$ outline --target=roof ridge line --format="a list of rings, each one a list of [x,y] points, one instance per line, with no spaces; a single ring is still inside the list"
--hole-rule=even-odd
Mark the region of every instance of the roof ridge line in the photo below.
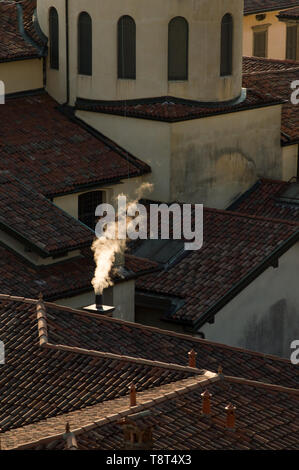
[[[203,369],[194,368],[187,365],[185,366],[179,364],[171,363],[167,363],[159,361],[155,361],[138,357],[129,356],[106,352],[86,349],[85,348],[75,347],[59,344],[55,344],[44,341],[41,345],[49,349],[53,349],[76,354],[80,354],[104,359],[108,359],[129,362],[145,366],[161,368],[165,369],[178,371],[186,373],[191,373],[195,374],[202,375]]]
[[[223,378],[228,381],[230,382],[242,384],[257,387],[265,388],[270,390],[288,393],[291,393],[299,396],[299,389],[288,387],[283,386],[276,384],[252,380],[240,377],[230,376],[224,375]]]
[[[47,344],[48,344],[48,334],[47,317],[45,305],[44,305],[42,293],[40,293],[39,298],[36,309],[37,311],[38,334],[39,338],[39,344],[41,348]]]
[[[153,331],[168,336],[172,336],[184,339],[195,343],[218,346],[226,349],[250,354],[256,356],[275,360],[277,361],[290,363],[289,359],[284,358],[271,354],[263,353],[222,343],[196,337],[186,334],[147,325],[144,325],[120,319],[100,316],[97,314],[57,304],[50,302],[44,301],[44,305],[59,310],[102,320],[113,323],[114,322],[120,324],[128,325],[138,329],[144,329],[148,331]],[[15,296],[4,294],[0,294],[0,301],[12,301],[23,302],[23,303],[36,305],[39,300]]]
[[[293,226],[298,226],[299,224],[298,222],[293,221],[285,219],[273,218],[262,216],[250,214],[245,213],[236,211],[224,211],[229,215],[234,215],[255,220],[265,221],[270,222],[276,224],[281,224]]]
[[[103,418],[97,419],[76,429],[72,429],[72,433],[79,435],[87,430],[91,430],[97,427],[100,427],[106,424],[121,420],[126,417],[146,410],[169,399],[181,396],[182,394],[187,393],[210,383],[216,382],[220,380],[219,375],[206,371],[204,376],[199,376],[183,379],[137,393],[137,401],[143,398],[146,400],[132,407],[127,404],[124,410],[120,410],[113,414],[107,415]],[[34,440],[22,445],[10,448],[10,450],[15,449],[25,449],[38,444],[44,444],[63,437],[64,432],[56,434],[37,440]],[[128,394],[126,396],[107,401],[106,404],[115,402],[126,399],[128,402]],[[160,391],[160,395],[147,399],[147,396]],[[89,410],[102,404],[98,404],[88,407]],[[65,413],[64,415],[60,415],[60,418],[65,415],[69,415],[69,413]],[[170,392],[166,391],[170,388],[172,389]],[[173,388],[177,385],[177,388]]]

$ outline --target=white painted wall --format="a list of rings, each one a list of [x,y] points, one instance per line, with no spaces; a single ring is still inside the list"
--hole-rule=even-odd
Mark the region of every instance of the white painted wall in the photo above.
[[[71,86],[71,104],[77,97],[110,100],[115,100],[170,95],[208,101],[229,100],[240,95],[241,87],[242,28],[243,22],[243,0],[125,0],[71,0],[70,5],[70,64]],[[183,16],[188,20],[190,29],[189,42],[189,81],[168,82],[167,72],[168,68],[168,23],[175,16]],[[123,15],[131,15],[135,20],[137,28],[137,80],[117,80],[117,21]],[[42,30],[48,37],[48,11],[51,6],[55,6],[59,12],[60,24],[60,44],[61,68],[59,72],[48,70],[48,91],[59,101],[65,100],[65,57],[66,53],[65,26],[65,9],[63,0],[38,0],[38,17]],[[77,76],[77,19],[81,11],[87,11],[93,19],[93,78]],[[231,13],[234,18],[234,44],[233,73],[232,77],[220,77],[220,42],[221,20],[226,13]]]
[[[278,269],[269,268],[220,311],[215,315],[215,324],[207,324],[200,330],[205,333],[206,339],[230,345],[290,358],[290,343],[295,339],[299,339],[299,297],[298,282],[299,260],[299,245],[298,243],[280,258]]]

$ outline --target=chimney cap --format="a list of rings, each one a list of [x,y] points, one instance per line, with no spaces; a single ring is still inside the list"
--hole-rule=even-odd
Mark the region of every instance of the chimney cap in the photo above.
[[[200,395],[204,398],[208,398],[212,397],[212,394],[207,390],[206,390]]]

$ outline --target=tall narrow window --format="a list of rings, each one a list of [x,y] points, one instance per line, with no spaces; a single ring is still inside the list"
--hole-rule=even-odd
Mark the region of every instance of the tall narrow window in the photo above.
[[[298,26],[296,25],[288,25],[287,28],[286,52],[286,59],[293,60],[297,60],[297,55],[298,39]]]
[[[221,61],[220,72],[221,76],[232,75],[233,63],[233,19],[231,14],[227,14],[222,18],[221,29]]]
[[[95,212],[98,205],[102,204],[103,200],[103,193],[100,191],[95,191],[86,193],[79,196],[78,201],[78,215],[79,220],[92,229],[95,230],[97,219],[95,215]]]
[[[52,6],[49,13],[49,31],[50,63],[50,68],[58,70],[59,68],[59,20],[57,10]]]
[[[188,29],[189,31],[188,22],[182,17],[176,17],[171,20],[169,24],[168,33],[168,81],[179,80],[188,80]]]
[[[267,42],[268,34],[267,30],[263,30],[265,31],[256,31],[254,32],[254,36],[253,55],[256,57],[260,57],[265,58],[267,55]]]
[[[83,12],[79,15],[78,24],[78,73],[84,75],[92,76],[92,21],[90,16],[87,12]]]
[[[136,79],[136,25],[134,19],[129,16],[124,16],[119,19],[118,26],[118,79]]]

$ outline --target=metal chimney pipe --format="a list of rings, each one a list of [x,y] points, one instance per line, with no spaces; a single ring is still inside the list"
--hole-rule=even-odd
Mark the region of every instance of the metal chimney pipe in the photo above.
[[[98,309],[102,309],[103,303],[103,295],[101,294],[96,294],[95,296],[95,300],[96,308]]]

